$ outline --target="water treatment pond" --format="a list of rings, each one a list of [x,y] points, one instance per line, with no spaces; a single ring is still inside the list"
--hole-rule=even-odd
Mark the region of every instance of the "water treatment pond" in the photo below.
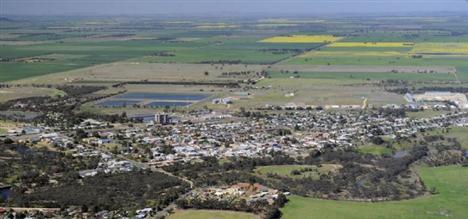
[[[188,106],[194,103],[199,102],[209,97],[209,94],[193,93],[163,93],[141,92],[131,92],[107,98],[96,103],[96,105],[103,107],[130,107],[136,104],[141,106],[154,108],[161,107],[179,107]]]

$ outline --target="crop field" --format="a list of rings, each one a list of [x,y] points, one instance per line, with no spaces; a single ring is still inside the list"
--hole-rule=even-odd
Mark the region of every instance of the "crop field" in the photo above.
[[[204,82],[239,81],[252,78],[257,72],[267,71],[270,78],[259,81],[249,97],[235,101],[231,108],[262,106],[266,104],[285,104],[289,103],[319,105],[350,104],[360,104],[363,97],[368,97],[372,104],[405,103],[399,95],[387,92],[371,83],[388,80],[404,80],[411,83],[446,83],[453,81],[468,82],[468,56],[465,52],[468,39],[467,35],[451,35],[451,31],[439,28],[433,21],[442,22],[446,28],[462,32],[464,21],[454,26],[436,18],[430,19],[411,18],[413,23],[435,27],[405,29],[390,18],[379,18],[364,20],[293,18],[280,20],[275,18],[246,22],[227,19],[218,21],[206,20],[172,20],[150,21],[144,24],[107,19],[80,20],[70,24],[70,28],[52,28],[59,24],[44,22],[43,26],[51,29],[34,28],[28,23],[18,28],[18,23],[5,25],[5,30],[0,35],[0,41],[13,44],[0,46],[0,82],[52,84],[70,83],[107,85],[124,81],[177,81]],[[147,92],[205,92],[217,97],[231,96],[235,90],[209,86],[147,86],[142,89],[127,85],[125,89]],[[208,106],[216,109],[225,107],[202,101],[190,107]],[[241,76],[225,76],[230,72],[251,72]],[[89,32],[72,31],[77,28],[89,28]],[[386,28],[373,28],[383,21]],[[85,108],[95,110],[93,105],[86,104]],[[164,28],[152,30],[156,25]],[[119,109],[103,109],[113,111]]]
[[[414,43],[408,42],[335,42],[327,46],[330,47],[378,47],[389,48],[398,47],[396,48],[403,47],[413,47],[414,45]]]
[[[269,43],[328,43],[337,41],[341,39],[341,37],[338,37],[330,35],[289,35],[287,36],[277,36],[261,40],[260,42]]]
[[[437,74],[421,73],[405,73],[397,72],[399,73],[383,72],[354,72],[350,71],[346,72],[336,72],[318,71],[310,72],[306,71],[302,72],[292,73],[270,72],[269,75],[272,78],[285,78],[296,77],[304,79],[322,79],[345,80],[372,80],[376,81],[381,80],[394,80],[417,81],[456,81],[456,77],[452,74],[442,73]]]
[[[169,215],[168,219],[184,219],[188,218],[193,219],[259,219],[259,217],[253,214],[242,212],[227,211],[205,210],[176,210],[174,214]]]
[[[434,53],[417,55],[410,52],[411,48],[402,48],[409,51],[395,50],[389,47],[377,49],[385,49],[381,51],[372,51],[374,48],[357,47],[335,47],[337,48],[326,47],[319,51],[313,50],[285,60],[279,64],[283,65],[330,66],[357,66],[361,67],[372,66],[385,66],[390,69],[400,66],[406,67],[411,66],[421,67],[421,70],[413,69],[417,72],[422,73],[448,73],[452,74],[456,71],[457,80],[468,81],[468,56],[462,55]],[[394,75],[389,74],[392,79]],[[409,73],[415,73],[410,70]],[[449,75],[448,78],[454,78]],[[436,79],[440,76],[435,76]],[[347,70],[340,72],[347,72]],[[374,72],[378,72],[376,69]],[[428,77],[433,78],[433,76]]]
[[[418,30],[399,30],[397,28],[390,30],[372,30],[366,33],[351,36],[347,36],[346,38],[341,41],[346,42],[412,42],[416,43],[425,42],[468,42],[468,37],[465,35],[451,35],[449,31],[439,30],[420,29]]]
[[[297,64],[320,65],[368,65],[407,66],[454,66],[466,64],[467,56],[444,56],[440,54],[423,55],[419,58],[405,52],[395,51],[390,50],[384,51],[365,51],[355,48],[337,51],[341,48],[325,48],[319,51],[310,51],[282,62],[282,64]]]
[[[3,46],[0,50],[0,57],[6,61],[0,62],[0,81],[8,81],[77,69],[85,67],[125,60],[131,60],[137,62],[166,63],[223,63],[270,64],[287,58],[297,54],[289,50],[299,48],[299,45],[273,45],[269,47],[256,42],[257,38],[240,39],[234,39],[230,42],[223,42],[229,39],[215,37],[194,41],[154,40],[104,41],[98,42],[90,41],[55,43],[47,43],[23,46]],[[312,44],[308,48],[312,48],[318,45]],[[275,51],[285,49],[280,53]]]
[[[352,37],[344,39],[338,42],[334,42],[321,48],[309,51],[299,55],[282,61],[280,65],[298,65],[319,66],[326,65],[333,69],[333,66],[358,66],[362,67],[371,66],[385,66],[389,68],[401,66],[402,67],[414,66],[423,67],[420,69],[411,69],[408,71],[395,69],[392,73],[396,72],[401,73],[444,73],[453,74],[453,76],[447,75],[447,80],[452,80],[455,76],[457,80],[465,81],[468,80],[468,44],[465,37],[446,37],[446,42],[441,41],[444,37],[435,35],[440,33],[427,33],[427,37],[413,38],[398,37],[400,33],[393,33],[396,38],[387,38],[383,35],[376,33],[370,34],[380,41],[370,37]],[[445,76],[427,76],[427,80],[437,80]],[[388,79],[394,79],[400,76],[390,74]],[[337,72],[353,72],[352,68],[349,70],[334,71]],[[423,75],[421,80],[426,80],[426,75]],[[408,78],[417,78],[416,74]],[[407,75],[402,75],[404,81]],[[381,72],[376,69],[373,72]],[[365,72],[371,72],[373,71],[362,71]]]
[[[272,78],[289,78],[294,77],[312,79],[325,79],[348,80],[352,79],[359,80],[389,80],[426,81],[457,81],[459,72],[457,68],[449,66],[444,66],[440,65],[436,66],[427,66],[423,65],[419,66],[373,65],[320,65],[298,64],[277,64],[268,69],[269,75]],[[317,61],[317,59],[312,60]]]
[[[408,73],[431,74],[453,74],[457,72],[456,67],[444,66],[380,66],[352,65],[346,66],[348,65],[275,65],[268,69],[274,71],[286,72],[287,71],[310,72],[338,72],[361,73]]]
[[[421,66],[425,68],[438,67],[456,68],[459,80],[468,80],[468,57],[467,52],[468,36],[451,36],[449,31],[444,31],[437,28],[424,30],[402,30],[397,27],[389,29],[378,29],[356,34],[339,37],[347,33],[347,29],[360,28],[364,25],[374,25],[376,20],[357,25],[354,21],[329,22],[323,19],[264,19],[254,23],[245,24],[228,21],[213,22],[203,21],[164,21],[157,24],[168,28],[163,31],[146,32],[134,31],[123,33],[114,30],[110,31],[94,30],[86,33],[53,29],[49,30],[25,28],[8,30],[10,24],[4,26],[8,29],[0,34],[0,41],[8,43],[0,47],[0,81],[10,81],[79,69],[85,69],[91,66],[116,62],[183,64],[222,63],[257,65],[273,65],[279,62],[284,64],[319,65],[399,66]],[[77,27],[119,27],[119,22],[111,19],[102,21],[98,20],[74,22]],[[334,31],[325,32],[321,31],[306,35],[302,28],[317,24],[325,25]],[[429,21],[415,19],[415,22],[425,23]],[[389,79],[397,78],[401,75],[390,75]],[[384,19],[390,25],[394,20]],[[422,57],[412,57],[422,53]],[[429,77],[436,79],[440,76]],[[262,31],[256,29],[261,27]],[[326,43],[330,44],[322,47]]]
[[[174,56],[145,56],[137,60],[145,62],[174,63],[226,63],[230,62],[252,64],[271,64],[275,62],[289,57],[294,54],[274,54],[269,52],[265,52],[258,50],[252,50],[236,49],[226,50],[222,48],[197,48],[195,49],[179,49],[173,51]]]
[[[433,168],[423,167],[419,169],[419,174],[427,187],[430,188],[435,187],[439,194],[422,197],[411,200],[382,202],[378,203],[369,203],[345,201],[339,201],[325,200],[295,196],[288,197],[290,200],[282,210],[283,214],[283,218],[288,219],[304,218],[305,219],[321,219],[325,218],[330,219],[345,217],[351,219],[371,219],[375,218],[390,219],[404,219],[423,218],[427,219],[444,218],[464,219],[468,213],[468,208],[465,207],[468,202],[468,168],[457,166],[448,166]]]
[[[468,55],[468,43],[417,43],[416,45],[411,52],[411,53],[418,54],[430,54],[451,55]]]
[[[326,49],[318,51],[312,51],[302,54],[297,57],[302,58],[316,58],[329,56],[342,57],[342,56],[347,57],[351,57],[356,56],[364,58],[367,57],[407,57],[408,55],[404,53],[397,51],[370,51],[365,48],[367,50],[361,51],[363,50],[357,50],[357,48],[353,47],[352,46],[353,50],[339,50],[341,51],[336,50]]]

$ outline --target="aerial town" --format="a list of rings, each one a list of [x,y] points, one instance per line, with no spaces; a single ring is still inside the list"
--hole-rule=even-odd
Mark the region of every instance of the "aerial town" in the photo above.
[[[422,6],[420,1],[322,1],[242,1],[234,0],[206,1],[136,1],[122,0],[117,2],[71,0],[66,2],[47,0],[0,0],[0,219],[84,218],[171,219],[360,219],[467,218],[468,186],[468,3],[462,0],[432,1]]]

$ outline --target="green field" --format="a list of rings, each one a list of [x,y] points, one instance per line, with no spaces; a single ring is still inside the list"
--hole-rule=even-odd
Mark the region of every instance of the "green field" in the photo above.
[[[408,47],[361,47],[326,47],[311,51],[282,61],[281,64],[294,65],[317,65],[332,66],[336,65],[367,66],[424,66],[428,67],[433,66],[448,66],[457,68],[457,79],[453,75],[441,74],[404,74],[400,73],[377,75],[376,74],[370,75],[354,73],[352,74],[341,74],[342,76],[331,74],[313,74],[307,73],[304,77],[334,78],[347,77],[384,79],[416,80],[420,77],[420,80],[452,80],[456,79],[464,81],[468,81],[468,55],[459,54],[461,55],[450,54],[450,48],[438,48],[444,51],[446,50],[448,54],[424,54],[419,57],[413,57],[412,48]]]
[[[291,165],[269,166],[261,166],[256,168],[255,171],[258,174],[265,176],[269,174],[277,174],[284,177],[299,178],[309,177],[317,179],[323,174],[327,174],[338,170],[343,167],[339,165],[328,164],[324,164],[320,167],[313,165]],[[307,170],[302,173],[297,175],[290,173],[295,170]]]
[[[379,65],[402,66],[436,66],[440,65],[445,66],[467,66],[468,56],[432,55],[427,55],[422,58],[414,58],[404,53],[401,53],[392,48],[392,50],[385,50],[385,48],[378,48],[379,51],[368,51],[371,50],[375,50],[374,48],[368,49],[370,48],[351,47],[353,48],[326,48],[319,51],[313,51],[284,61],[283,64],[299,64],[322,65]]]
[[[0,46],[0,58],[15,60],[8,62],[0,62],[0,81],[8,81],[65,71],[101,64],[125,60],[136,62],[169,63],[200,63],[223,62],[238,62],[248,64],[270,64],[290,57],[296,54],[287,50],[281,53],[275,53],[273,49],[304,49],[317,47],[317,44],[310,44],[301,47],[295,44],[270,45],[256,42],[257,38],[224,38],[209,36],[202,40],[194,41],[172,41],[148,39],[125,41],[109,41],[97,42],[86,40],[57,43],[49,42],[35,45],[13,46]],[[26,62],[26,60],[45,56],[51,58],[31,63]],[[157,55],[162,52],[172,55],[166,56]]]
[[[358,152],[363,153],[371,154],[376,155],[390,154],[394,151],[393,150],[384,146],[374,145],[364,145],[358,147]]]
[[[457,166],[448,166],[446,167],[430,168],[424,167],[419,169],[419,173],[428,188],[436,187],[439,194],[422,197],[412,200],[396,201],[377,203],[367,203],[340,201],[323,200],[296,196],[291,196],[289,202],[282,210],[284,219],[332,219],[336,218],[363,219],[373,219],[377,218],[386,219],[426,219],[447,218],[462,219],[467,217],[468,213],[467,202],[468,204],[468,168]]]
[[[175,213],[168,216],[168,219],[258,219],[259,217],[255,215],[249,213],[241,212],[226,211],[206,210],[176,210]]]
[[[348,72],[300,72],[296,74],[291,73],[287,74],[278,72],[272,72],[268,74],[273,78],[284,78],[295,77],[310,79],[323,79],[346,80],[396,80],[419,81],[452,81],[457,80],[453,74],[441,74],[443,73],[435,74],[430,74],[408,73],[383,73],[381,72],[377,73],[355,72],[352,73]]]
[[[431,81],[468,80],[468,55],[457,54],[445,55],[430,55],[426,54],[419,58],[411,57],[413,49],[411,45],[395,46],[391,43],[407,42],[421,45],[417,51],[426,51],[425,47],[432,45],[465,45],[468,41],[468,35],[451,35],[452,32],[465,32],[467,22],[459,18],[449,21],[437,17],[405,18],[412,24],[425,26],[421,29],[407,29],[397,25],[402,21],[392,17],[381,17],[369,19],[287,19],[250,21],[223,19],[216,22],[200,19],[187,21],[171,20],[147,20],[143,22],[129,18],[123,19],[106,18],[84,19],[65,18],[60,21],[52,19],[43,19],[35,21],[8,22],[2,23],[3,30],[0,37],[0,82],[9,81],[120,61],[160,63],[211,63],[274,64],[279,62],[283,64],[319,65],[396,66],[443,66],[456,67],[458,76],[443,74],[406,74],[402,73],[386,74],[362,73],[300,73],[302,78],[345,80],[349,79],[370,80],[398,79],[412,81],[420,80]],[[308,42],[287,39],[285,42],[267,43],[260,41],[270,38],[285,38],[285,36],[298,36]],[[334,41],[339,39],[340,43],[350,44],[355,46],[337,47],[329,46],[324,41]],[[49,58],[31,63],[27,60],[45,56]],[[384,42],[375,46],[363,46],[362,43],[370,45],[374,42]],[[376,24],[387,26],[389,28],[375,28]],[[316,25],[320,24],[320,29],[311,28],[311,24]],[[306,39],[315,36],[324,39],[314,40]],[[443,51],[449,47],[436,48]],[[333,36],[334,40],[324,38]],[[273,77],[280,77],[272,72]],[[87,31],[76,31],[83,28]]]

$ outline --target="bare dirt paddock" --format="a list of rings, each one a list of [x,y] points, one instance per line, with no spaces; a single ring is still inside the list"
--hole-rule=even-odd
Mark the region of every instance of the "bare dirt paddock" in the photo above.
[[[275,65],[271,67],[271,70],[276,71],[283,71],[290,70],[288,71],[311,72],[326,72],[349,73],[425,73],[429,74],[431,73],[435,74],[439,73],[450,74],[456,73],[457,71],[455,67],[447,66],[369,66],[337,65]]]
[[[240,80],[254,76],[256,72],[260,72],[268,67],[261,65],[254,65],[202,64],[174,64],[152,63],[121,62],[106,64],[59,73],[51,74],[19,81],[16,83],[61,83],[87,81],[117,82],[130,81],[141,81],[145,80],[152,81],[215,81]],[[235,72],[246,72],[249,71],[252,73],[236,77],[224,77],[222,73]]]

